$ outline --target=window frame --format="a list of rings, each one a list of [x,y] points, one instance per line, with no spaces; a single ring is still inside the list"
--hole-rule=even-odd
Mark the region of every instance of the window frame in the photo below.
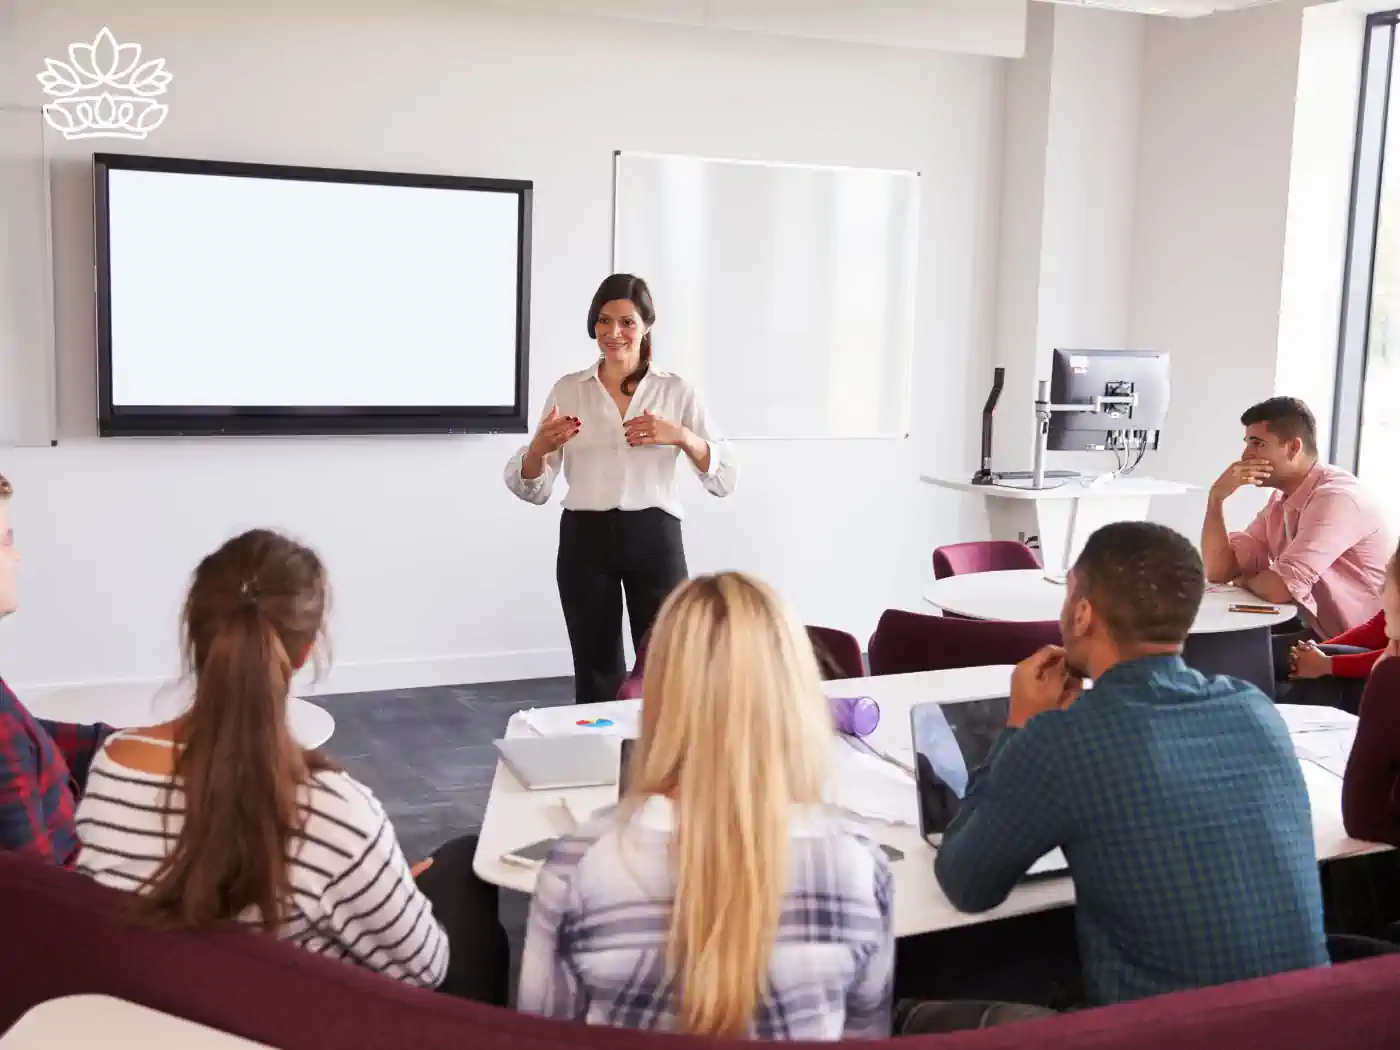
[[[1400,10],[1372,14],[1366,19],[1353,163],[1330,445],[1330,461],[1354,472],[1358,471],[1364,422],[1365,379],[1368,356],[1381,192],[1385,171],[1385,150],[1397,44],[1400,34]]]

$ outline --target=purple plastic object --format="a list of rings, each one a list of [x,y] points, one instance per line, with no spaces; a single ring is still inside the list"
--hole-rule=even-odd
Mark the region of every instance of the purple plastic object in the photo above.
[[[878,703],[868,696],[831,698],[830,703],[832,714],[837,730],[844,734],[859,737],[865,737],[872,733],[880,722],[880,709]]]

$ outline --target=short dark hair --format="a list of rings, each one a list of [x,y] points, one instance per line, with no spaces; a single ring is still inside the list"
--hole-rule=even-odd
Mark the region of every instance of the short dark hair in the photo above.
[[[0,475],[0,501],[9,498],[13,493],[13,489],[11,483],[2,475]]]
[[[1269,431],[1284,441],[1300,439],[1309,455],[1317,455],[1317,438],[1315,417],[1305,402],[1296,398],[1279,396],[1268,399],[1252,406],[1241,416],[1241,423],[1246,427],[1262,423],[1266,425]]]
[[[1190,632],[1204,596],[1206,583],[1202,558],[1187,537],[1165,526],[1141,521],[1126,521],[1108,524],[1091,534],[1073,567],[1077,596],[1088,600],[1106,625],[1110,637],[1119,644],[1183,644]]]

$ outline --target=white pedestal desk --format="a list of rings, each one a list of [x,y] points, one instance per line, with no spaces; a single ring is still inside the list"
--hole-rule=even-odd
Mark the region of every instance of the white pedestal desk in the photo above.
[[[1101,481],[1087,475],[1076,479],[1046,479],[1053,488],[1033,489],[1029,480],[1004,482],[996,485],[975,485],[969,480],[923,475],[921,480],[941,488],[976,495],[986,500],[992,538],[1025,540],[1032,536],[1038,537],[1043,566],[1049,571],[1063,571],[1072,563],[1090,534],[1104,525],[1118,521],[1147,519],[1151,497],[1181,495],[1193,490],[1195,486],[1141,477],[1115,478]]]

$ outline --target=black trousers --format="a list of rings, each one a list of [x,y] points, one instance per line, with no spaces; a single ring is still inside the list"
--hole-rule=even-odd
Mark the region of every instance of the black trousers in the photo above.
[[[474,859],[478,842],[477,836],[469,835],[447,842],[433,854],[433,863],[417,878],[417,885],[432,905],[434,914],[446,932],[450,951],[447,974],[438,991],[460,997],[503,1007],[509,1006],[510,950],[507,936],[499,918],[497,888],[481,879],[474,873]]]
[[[627,672],[621,631],[622,601],[625,593],[634,647],[639,647],[666,596],[688,576],[679,520],[660,509],[632,511],[565,511],[561,517],[557,570],[557,581],[572,652],[577,703],[592,703],[614,700]]]

